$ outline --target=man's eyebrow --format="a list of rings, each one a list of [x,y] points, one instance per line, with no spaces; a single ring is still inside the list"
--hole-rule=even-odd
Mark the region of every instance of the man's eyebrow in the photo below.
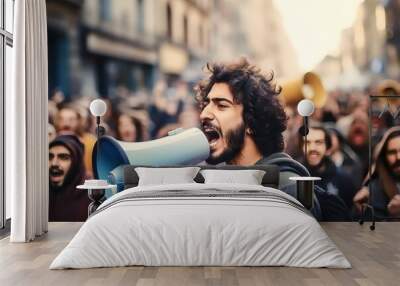
[[[226,98],[222,97],[213,97],[211,100],[211,101],[216,102],[222,102],[224,101],[230,103],[232,106],[233,104],[233,102]]]

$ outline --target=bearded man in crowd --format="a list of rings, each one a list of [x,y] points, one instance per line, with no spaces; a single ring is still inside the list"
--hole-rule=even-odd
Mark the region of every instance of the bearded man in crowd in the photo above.
[[[85,177],[85,170],[83,160],[83,145],[77,137],[73,135],[60,135],[53,140],[49,145],[49,221],[86,221],[88,214],[88,210],[89,200],[86,192],[76,189],[77,185],[83,184]]]
[[[354,202],[358,211],[361,212],[364,203],[371,199],[370,202],[375,210],[375,214],[380,218],[400,216],[400,127],[396,126],[387,130],[375,149],[374,155],[375,161],[372,167],[371,178],[367,177],[364,184],[365,186],[358,192],[354,198]]]
[[[310,172],[311,176],[320,177],[321,180],[314,182],[329,193],[339,196],[347,206],[347,208],[343,209],[344,215],[350,215],[350,211],[353,205],[353,198],[357,190],[355,185],[352,180],[351,176],[345,173],[343,169],[337,167],[328,154],[330,149],[332,146],[331,137],[327,129],[322,126],[317,125],[313,125],[309,128],[309,132],[307,136],[307,142],[304,142],[304,137],[299,136],[302,143],[301,149],[304,150],[304,144],[307,143],[307,151],[305,165]]]

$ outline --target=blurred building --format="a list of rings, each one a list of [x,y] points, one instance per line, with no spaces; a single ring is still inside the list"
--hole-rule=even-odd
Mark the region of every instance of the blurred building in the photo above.
[[[84,0],[81,24],[81,59],[83,63],[82,73],[82,92],[86,94],[96,91],[100,96],[113,97],[118,87],[125,87],[132,91],[144,88],[151,88],[155,70],[158,60],[158,54],[154,24],[152,20],[153,1],[95,0]]]
[[[246,36],[241,24],[242,19],[240,13],[240,6],[238,5],[236,0],[222,0],[220,1],[214,1],[213,13],[211,14],[210,35],[210,52],[212,61],[220,61],[222,62],[231,61],[242,55],[248,55],[248,46],[246,40]]]
[[[342,35],[342,47],[341,52],[342,66],[344,71],[355,69],[359,70],[361,73],[370,75],[372,81],[376,81],[383,77],[398,78],[400,75],[396,44],[400,49],[400,45],[396,43],[396,37],[400,37],[400,33],[396,36],[396,31],[400,31],[398,22],[400,9],[399,1],[364,0],[360,5],[358,10],[356,19],[352,28],[344,31]]]
[[[392,78],[400,80],[400,20],[400,1],[387,0],[388,1],[384,1],[385,5],[386,17],[386,45],[385,49],[386,59],[386,68],[388,76]]]
[[[291,77],[298,74],[300,70],[295,51],[289,40],[287,33],[283,26],[282,19],[272,0],[249,0],[245,1],[229,0],[216,1],[212,16],[211,37],[211,54],[213,59],[223,61],[237,59],[240,55],[247,56],[265,71],[273,70],[278,77]]]
[[[228,0],[215,1],[211,25],[212,32],[211,41],[211,54],[213,60],[222,61],[234,60],[241,56],[245,56],[249,58],[264,70],[267,71],[273,70],[278,77],[290,77],[299,73],[299,67],[296,54],[284,28],[281,17],[272,0],[250,0],[246,1]]]
[[[393,61],[391,54],[391,49],[388,45],[387,30],[388,26],[387,19],[387,8],[383,5],[389,1],[373,0],[365,0],[359,5],[355,20],[351,27],[342,31],[340,50],[339,55],[334,57],[328,56],[318,65],[317,70],[329,84],[329,86],[347,89],[355,88],[359,89],[366,88],[369,83],[374,84],[383,77],[396,77],[399,75],[396,61]]]
[[[50,92],[57,88],[62,90],[68,98],[77,95],[84,95],[113,97],[118,87],[123,86],[133,91],[152,88],[156,79],[162,77],[170,81],[177,79],[183,74],[188,74],[197,63],[206,61],[208,53],[209,39],[209,16],[211,8],[211,1],[207,0],[66,0],[47,0],[47,8],[49,36],[49,84]]]
[[[162,75],[167,75],[167,79],[173,79],[180,76],[187,81],[192,81],[199,77],[202,65],[209,59],[209,28],[213,2],[209,0],[155,0],[158,6],[155,14],[160,45],[159,46],[159,70]]]
[[[46,0],[47,12],[48,36],[48,52],[49,64],[48,68],[49,78],[49,95],[51,95],[55,89],[60,89],[67,95],[80,93],[80,73],[81,69],[80,52],[80,40],[79,35],[81,15],[83,0]]]
[[[246,9],[240,9],[241,21],[246,37],[246,40],[251,57],[265,70],[273,70],[277,77],[282,78],[287,78],[299,75],[300,70],[295,51],[288,37],[288,35],[283,25],[282,16],[277,9],[273,0],[248,0],[240,3],[246,3]]]
[[[362,4],[360,5],[355,23],[353,27],[354,43],[353,57],[354,63],[361,71],[370,72],[374,74],[381,74],[384,70],[384,63],[385,59],[384,52],[385,40],[386,36],[385,11],[381,1],[377,0],[364,0]]]
[[[207,61],[212,60],[223,61],[236,59],[240,56],[246,56],[266,71],[273,70],[279,78],[297,75],[299,68],[296,55],[281,21],[281,17],[272,0],[222,0],[218,1],[206,0],[47,0],[49,47],[49,84],[50,94],[57,89],[61,89],[67,97],[82,95],[113,97],[118,87],[125,87],[132,91],[152,89],[157,79],[164,78],[170,83],[180,79],[190,82],[197,81],[202,75],[202,68]]]

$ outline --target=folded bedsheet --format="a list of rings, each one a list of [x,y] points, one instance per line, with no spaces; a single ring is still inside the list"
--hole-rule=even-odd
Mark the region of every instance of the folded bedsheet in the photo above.
[[[292,197],[276,189],[253,185],[227,184],[194,184],[187,184],[147,186],[131,188],[115,195],[103,203],[98,209],[84,224],[72,240],[50,265],[50,269],[106,267],[135,265],[156,266],[278,266],[351,268],[350,264],[341,252],[326,234],[319,224],[299,202]]]

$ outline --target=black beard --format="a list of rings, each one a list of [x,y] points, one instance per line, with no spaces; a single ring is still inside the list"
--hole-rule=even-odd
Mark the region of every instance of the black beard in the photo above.
[[[396,169],[395,168],[400,166],[400,160],[395,160],[397,161],[390,166],[392,169]]]
[[[396,162],[389,166],[388,169],[389,170],[390,170],[389,174],[397,181],[400,181],[400,175],[393,172],[392,170],[396,169],[395,168],[400,166],[400,160],[396,160]],[[384,161],[386,166],[390,165],[389,164],[386,160]]]
[[[324,168],[326,161],[325,155],[318,164],[314,166],[312,166],[308,163],[308,159],[305,163],[306,166],[309,170],[311,174],[317,174],[322,172]]]
[[[227,143],[227,147],[223,152],[222,154],[215,158],[210,155],[210,157],[205,161],[209,164],[215,165],[223,162],[227,162],[231,161],[235,158],[242,148],[244,144],[245,132],[245,126],[243,122],[238,128],[231,130],[226,132],[226,136],[225,136]]]
[[[59,189],[63,186],[63,182],[55,183],[50,180],[49,181],[49,185],[51,189],[55,190]]]

